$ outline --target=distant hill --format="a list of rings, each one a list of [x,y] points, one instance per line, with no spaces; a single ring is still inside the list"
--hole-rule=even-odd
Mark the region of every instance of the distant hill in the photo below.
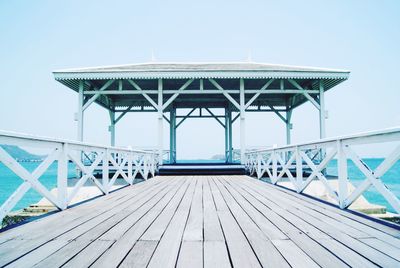
[[[213,156],[210,158],[213,160],[225,160],[225,156],[222,154],[218,154]]]
[[[37,155],[32,154],[24,150],[17,146],[13,145],[0,145],[5,151],[9,153],[12,157],[18,161],[37,161],[42,160],[46,157],[45,156]]]

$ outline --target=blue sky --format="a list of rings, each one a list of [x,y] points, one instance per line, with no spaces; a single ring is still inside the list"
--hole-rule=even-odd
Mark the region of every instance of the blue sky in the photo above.
[[[400,89],[398,85],[398,65],[400,61],[400,1],[180,1],[10,1],[0,0],[0,129],[70,139],[76,139],[76,122],[72,119],[77,106],[77,94],[53,80],[51,70],[76,67],[146,62],[150,61],[153,50],[157,61],[245,61],[250,50],[253,61],[261,62],[346,69],[351,71],[351,79],[326,93],[326,104],[329,115],[327,122],[327,136],[335,136],[396,126],[400,125]],[[185,158],[207,157],[224,151],[223,129],[213,120],[193,120],[184,123],[178,133],[178,155]],[[117,145],[139,147],[156,145],[156,114],[138,114],[125,117],[117,127]],[[284,124],[271,114],[252,114],[248,116],[246,141],[249,146],[284,144]],[[312,105],[307,104],[293,111],[293,142],[302,142],[318,138],[318,113]],[[92,106],[85,115],[85,140],[102,144],[110,142],[107,130],[108,115],[104,109]],[[236,148],[239,144],[239,130],[235,125],[234,142]]]

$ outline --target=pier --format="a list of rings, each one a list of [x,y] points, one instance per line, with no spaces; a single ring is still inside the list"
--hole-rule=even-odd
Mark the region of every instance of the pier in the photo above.
[[[175,176],[171,177],[156,177],[150,180],[87,203],[7,231],[0,236],[0,266],[19,267],[35,265],[39,267],[176,267],[253,267],[398,267],[400,263],[399,230],[366,219],[356,215],[278,187],[267,184],[246,176]]]
[[[324,93],[349,78],[349,71],[305,67],[250,63],[198,64],[162,64],[150,63],[130,65],[62,70],[54,72],[55,79],[78,93],[77,140],[73,141],[0,131],[0,144],[46,148],[49,152],[33,171],[29,171],[0,146],[0,161],[21,179],[21,184],[0,207],[0,220],[5,218],[31,188],[37,192],[59,211],[0,231],[0,267],[259,267],[400,267],[400,226],[348,209],[372,186],[391,206],[396,213],[400,214],[400,199],[385,184],[382,178],[400,159],[400,127],[339,137],[326,137],[325,122]],[[209,118],[217,121],[225,130],[225,160],[218,165],[193,163],[184,165],[178,162],[176,131],[183,121],[197,118]],[[142,150],[116,146],[116,124],[128,112],[157,112],[158,136],[157,145],[154,150]],[[285,123],[287,145],[260,149],[249,149],[246,144],[246,115],[250,112],[271,112]],[[319,141],[297,144],[291,142],[291,118],[295,108],[309,101],[319,114]],[[84,142],[84,112],[93,102],[108,110],[110,117],[110,146]],[[396,143],[377,167],[370,167],[357,152],[356,147],[392,143]],[[95,198],[77,204],[71,202],[89,181],[101,193]],[[329,203],[305,193],[311,183],[319,181],[333,201]],[[348,161],[353,162],[365,178],[359,185],[349,188]],[[51,191],[38,179],[53,165],[57,169],[56,186]],[[232,125],[235,121],[240,123],[240,149],[234,149],[232,141],[233,130]],[[170,148],[164,148],[163,120],[169,122]],[[76,168],[75,186],[67,183],[70,163]],[[332,177],[327,173],[328,164],[333,160],[338,161]]]

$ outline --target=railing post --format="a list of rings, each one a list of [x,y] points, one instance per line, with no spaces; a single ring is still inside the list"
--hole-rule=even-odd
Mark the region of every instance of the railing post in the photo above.
[[[339,204],[340,208],[344,209],[347,206],[346,201],[348,194],[348,184],[347,163],[347,159],[344,151],[343,144],[341,140],[337,140],[337,153],[338,165],[337,163],[338,169],[338,188]]]
[[[134,153],[131,152],[127,153],[128,163],[128,179],[130,183],[130,185],[132,185],[135,178],[133,178],[133,171],[132,164],[133,158],[133,154]]]
[[[57,182],[58,202],[61,209],[63,210],[67,208],[68,204],[68,193],[67,191],[68,187],[67,183],[68,175],[68,159],[67,155],[68,151],[68,145],[67,143],[63,143],[60,148],[59,157],[58,156]]]
[[[143,169],[144,179],[147,180],[148,178],[148,157],[149,156],[145,155],[143,157],[144,161],[143,159]]]
[[[295,152],[296,154],[296,175],[297,187],[297,191],[299,194],[302,190],[303,182],[303,170],[302,159],[299,148],[296,146]]]
[[[155,174],[155,166],[154,157],[152,153],[149,157],[150,157],[150,172],[152,176],[153,178]]]
[[[261,161],[261,155],[259,152],[257,155],[257,177],[259,180],[262,176]]]
[[[273,184],[276,184],[277,180],[278,172],[277,158],[276,154],[277,154],[275,150],[273,150],[272,153],[272,180],[271,180]]]
[[[102,175],[102,181],[103,187],[107,195],[109,192],[109,158],[108,160],[109,154],[109,150],[105,148],[103,156]]]

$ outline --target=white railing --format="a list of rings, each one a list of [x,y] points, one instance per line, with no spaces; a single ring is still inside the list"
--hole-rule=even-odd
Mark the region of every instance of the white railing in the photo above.
[[[90,179],[103,194],[108,194],[119,176],[128,184],[132,185],[135,178],[139,173],[146,180],[150,175],[154,176],[158,166],[158,157],[157,153],[113,147],[101,146],[72,141],[68,141],[49,138],[38,137],[21,134],[0,131],[0,145],[13,145],[48,149],[50,152],[34,171],[30,172],[0,146],[0,161],[20,178],[23,182],[0,207],[0,224],[3,219],[15,206],[31,188],[35,190],[42,196],[52,203],[57,208],[62,210],[66,209],[78,192],[85,184]],[[51,192],[38,180],[55,161],[57,164],[57,195]],[[74,163],[79,171],[76,184],[73,186],[72,191],[68,191],[68,162]],[[95,172],[102,174],[100,179],[95,178]]]
[[[273,184],[277,184],[285,176],[289,179],[290,183],[299,194],[306,189],[315,178],[321,181],[330,196],[334,198],[341,208],[347,208],[371,186],[374,186],[376,190],[380,193],[397,212],[400,213],[400,203],[399,198],[386,187],[381,178],[400,158],[400,145],[394,146],[391,152],[381,163],[377,168],[373,169],[367,165],[355,151],[354,146],[386,143],[387,142],[400,142],[400,128],[389,129],[334,138],[325,139],[309,143],[290,145],[272,149],[252,151],[246,153],[246,166],[252,174],[256,173],[257,177],[268,176]],[[365,176],[365,180],[350,193],[348,186],[348,159],[350,159],[355,165]],[[333,188],[328,181],[327,176],[325,171],[329,162],[337,157],[337,169],[338,185],[337,190]]]

